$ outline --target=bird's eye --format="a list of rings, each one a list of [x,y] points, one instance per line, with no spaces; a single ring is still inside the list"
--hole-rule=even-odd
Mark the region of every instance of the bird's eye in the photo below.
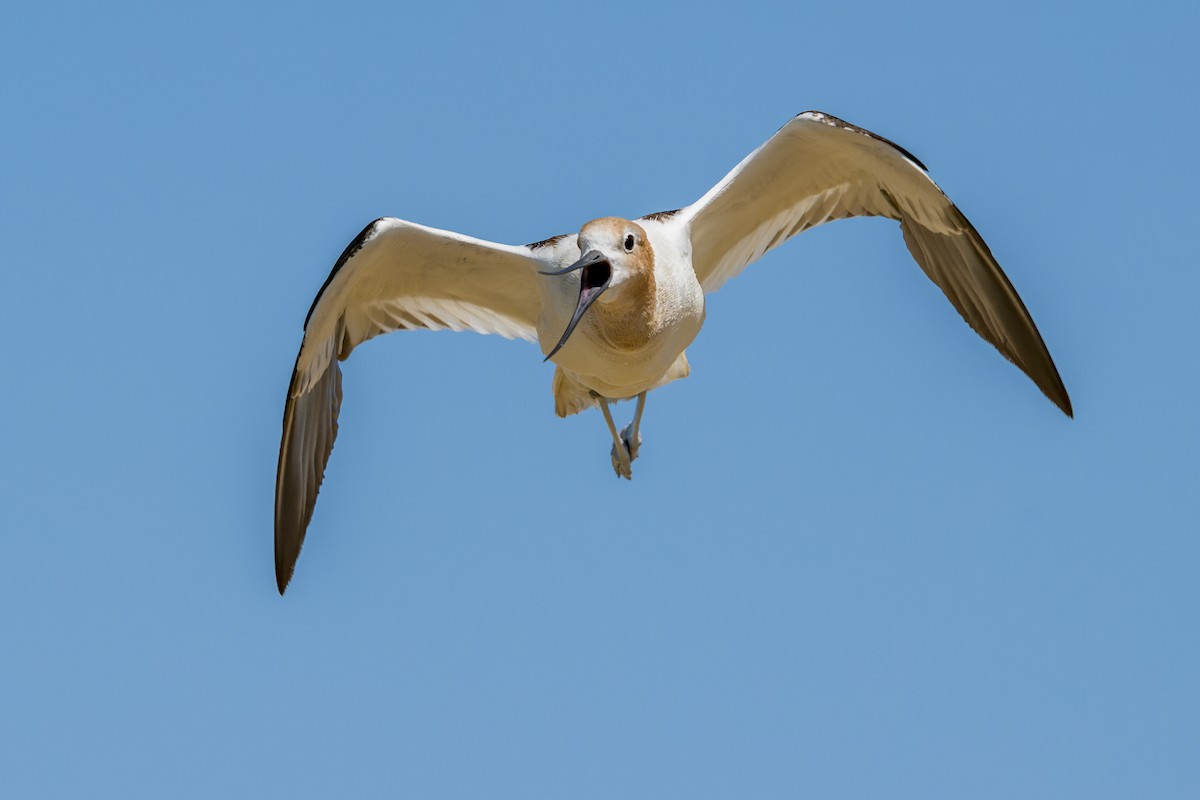
[[[629,234],[625,239],[624,243],[624,247],[627,252],[632,252],[635,245],[635,239],[633,235]]]

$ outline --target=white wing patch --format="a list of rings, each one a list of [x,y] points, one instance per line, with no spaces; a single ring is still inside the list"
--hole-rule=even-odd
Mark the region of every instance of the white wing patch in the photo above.
[[[536,342],[536,314],[540,302],[534,277],[541,263],[522,248],[499,245],[398,220],[384,219],[372,224],[360,243],[328,281],[314,307],[297,364],[298,380],[292,389],[298,397],[311,389],[335,356],[344,361],[356,346],[383,333],[408,329],[471,331]]]
[[[849,185],[842,184],[807,197],[794,206],[764,220],[747,235],[735,244],[722,256],[703,281],[702,286],[706,293],[714,292],[748,265],[759,259],[767,252],[798,233],[831,220],[848,216],[839,208]]]
[[[425,297],[408,297],[401,299],[375,303],[358,308],[355,314],[340,321],[340,335],[326,338],[303,351],[297,365],[302,380],[293,388],[293,397],[310,390],[333,359],[335,351],[339,360],[345,360],[353,349],[364,342],[383,334],[395,331],[421,329],[432,330],[470,331],[485,334],[495,334],[511,340],[518,339],[536,343],[536,330],[514,317],[467,302]]]

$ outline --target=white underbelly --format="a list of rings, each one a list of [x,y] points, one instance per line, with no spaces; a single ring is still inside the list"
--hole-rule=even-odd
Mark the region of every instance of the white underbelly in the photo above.
[[[553,360],[567,372],[580,384],[604,397],[615,399],[631,397],[667,382],[669,372],[700,330],[704,316],[702,306],[698,312],[676,319],[670,327],[659,332],[643,347],[636,350],[622,350],[613,347],[593,335],[581,325]]]

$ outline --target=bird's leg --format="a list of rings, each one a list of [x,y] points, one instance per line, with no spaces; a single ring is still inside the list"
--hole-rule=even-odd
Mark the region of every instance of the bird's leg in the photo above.
[[[621,438],[629,454],[630,461],[636,460],[642,441],[640,433],[640,423],[645,404],[647,392],[638,394],[636,410],[632,422],[621,431]]]
[[[626,446],[617,430],[608,405],[608,400],[602,396],[596,395],[597,399],[614,442],[611,452],[612,463],[618,478],[623,477],[631,480],[632,475],[631,468],[631,458]]]

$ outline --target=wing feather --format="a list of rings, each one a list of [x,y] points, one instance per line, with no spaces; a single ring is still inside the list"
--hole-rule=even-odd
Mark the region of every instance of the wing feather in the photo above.
[[[535,274],[546,265],[530,248],[496,244],[387,217],[370,223],[346,248],[320,290],[305,320],[305,335],[297,357],[285,404],[275,497],[275,547],[277,587],[282,594],[291,579],[338,429],[337,420],[342,398],[340,360],[346,359],[355,347],[376,336],[398,329],[466,330],[536,341],[536,322],[541,302]]]
[[[1045,344],[1028,311],[978,232],[926,173],[924,166],[910,153],[886,139],[821,112],[807,112],[794,118],[694,204],[682,210],[678,222],[687,226],[693,249],[693,267],[706,294],[714,291],[762,255],[798,233],[832,220],[861,216],[881,216],[899,221],[908,250],[926,274],[943,292],[971,328],[1025,372],[1046,395],[1068,415],[1072,414],[1070,399]]]

